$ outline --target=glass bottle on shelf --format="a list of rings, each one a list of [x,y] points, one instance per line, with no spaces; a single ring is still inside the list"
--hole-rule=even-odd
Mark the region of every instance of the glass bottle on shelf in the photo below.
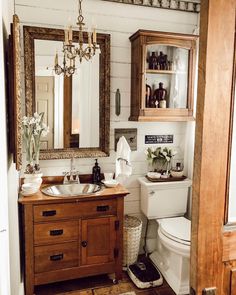
[[[167,90],[163,88],[163,84],[161,81],[159,84],[159,88],[154,91],[154,95],[153,95],[158,102],[159,109],[160,108],[166,108],[166,104]]]
[[[156,98],[154,94],[153,93],[154,89],[153,87],[151,98],[150,96],[149,103],[149,108],[156,108]]]
[[[149,69],[157,69],[158,58],[157,57],[155,52],[152,52],[152,54],[149,58],[148,63],[149,61]]]
[[[163,54],[163,53],[161,50],[160,53],[157,59],[158,65],[159,63],[160,70],[167,70],[168,66],[168,60],[167,55]]]
[[[152,96],[152,92],[151,87],[147,84],[146,83],[146,88],[145,103],[145,107],[148,108],[150,107],[150,103]]]

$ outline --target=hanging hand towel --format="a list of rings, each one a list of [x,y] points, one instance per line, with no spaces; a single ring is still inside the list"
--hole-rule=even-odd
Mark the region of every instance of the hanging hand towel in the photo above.
[[[124,136],[121,136],[117,144],[116,161],[116,180],[120,182],[120,183],[124,185],[129,176],[132,174],[132,168],[130,162],[130,156],[131,150],[129,145]]]

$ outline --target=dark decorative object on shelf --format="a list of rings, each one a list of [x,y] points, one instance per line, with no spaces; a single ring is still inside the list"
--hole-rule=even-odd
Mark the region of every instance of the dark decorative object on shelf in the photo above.
[[[158,106],[158,102],[155,98],[154,96],[151,96],[149,100],[149,108],[157,108]]]
[[[148,60],[149,62],[149,69],[157,69],[158,63],[158,57],[157,57],[155,52],[152,52],[152,53]]]
[[[159,108],[166,108],[166,104],[167,90],[163,88],[163,84],[161,81],[159,84],[159,88],[154,91],[154,95],[153,95],[155,102],[158,102],[155,104],[158,104]]]
[[[161,50],[160,53],[157,59],[159,67],[159,70],[167,70],[168,68],[168,60],[167,55],[163,54],[163,53]]]
[[[152,99],[152,91],[150,86],[146,84],[146,95],[145,104],[146,108],[149,108],[150,107],[150,103]]]
[[[168,61],[168,66],[167,70],[172,71],[173,69],[173,62],[172,61]]]

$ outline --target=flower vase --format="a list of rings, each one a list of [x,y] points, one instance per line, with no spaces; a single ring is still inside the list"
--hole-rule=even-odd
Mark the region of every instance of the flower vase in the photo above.
[[[155,160],[157,161],[153,161],[151,165],[151,170],[148,171],[158,172],[162,173],[162,172],[167,170],[167,162],[163,160]]]
[[[32,174],[28,173],[24,173],[24,183],[31,183],[36,184],[34,185],[38,187],[38,189],[39,189],[42,183],[42,178],[43,174],[41,173],[34,173]]]
[[[40,150],[38,145],[35,149],[35,165],[34,166],[36,173],[40,173],[39,157],[39,154]]]

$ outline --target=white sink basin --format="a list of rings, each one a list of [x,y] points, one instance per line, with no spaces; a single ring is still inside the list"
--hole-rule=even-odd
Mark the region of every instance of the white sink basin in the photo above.
[[[44,194],[55,197],[70,197],[84,195],[90,195],[95,193],[101,190],[101,186],[94,184],[85,183],[83,184],[70,184],[52,185],[41,189],[41,190]]]

